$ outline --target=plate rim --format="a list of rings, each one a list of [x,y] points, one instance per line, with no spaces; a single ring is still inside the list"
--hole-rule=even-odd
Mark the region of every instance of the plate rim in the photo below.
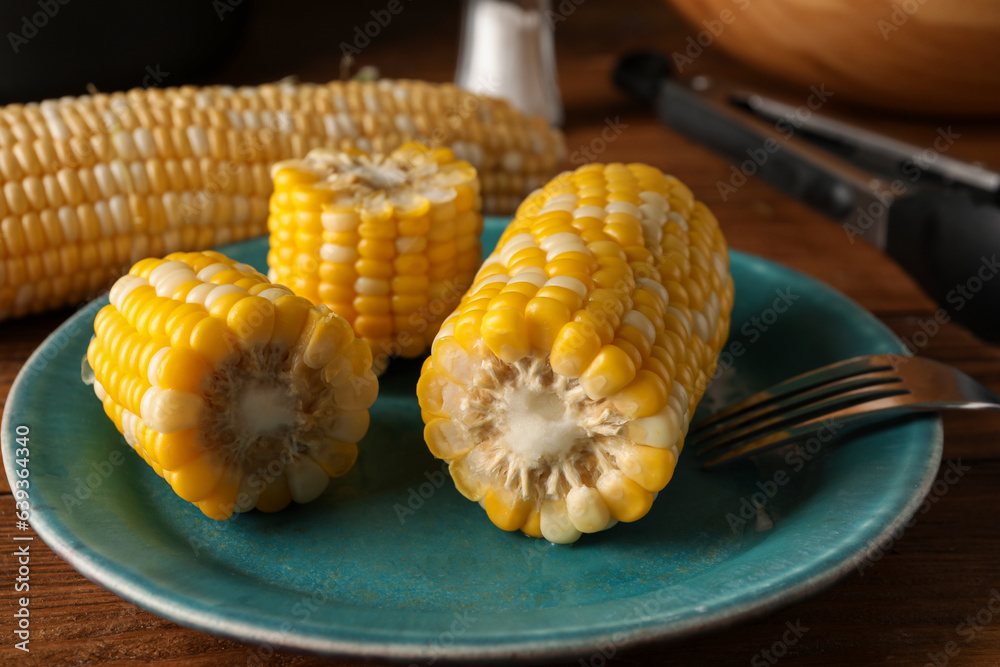
[[[927,459],[919,480],[902,507],[869,544],[859,544],[850,556],[836,555],[837,562],[789,586],[764,593],[751,604],[722,607],[705,615],[690,616],[639,632],[622,630],[558,639],[527,639],[499,644],[455,644],[437,647],[433,657],[444,662],[568,658],[599,650],[610,641],[618,652],[644,645],[666,642],[706,634],[758,617],[819,592],[842,578],[864,558],[873,543],[879,543],[897,532],[915,514],[936,479],[943,452],[943,426],[939,415],[918,418],[929,427],[931,454]],[[208,612],[189,599],[182,603],[167,595],[158,594],[159,585],[134,573],[130,577],[116,571],[114,561],[84,545],[74,546],[71,542],[72,532],[55,511],[37,513],[33,507],[28,519],[35,533],[64,561],[94,583],[153,614],[192,629],[255,645],[348,659],[403,661],[423,661],[429,647],[427,641],[400,640],[387,644],[374,644],[369,641],[272,630],[251,622]],[[108,298],[106,294],[87,303],[49,334],[23,364],[10,388],[0,423],[0,441],[6,474],[12,491],[15,487],[11,424],[22,385],[28,383],[29,371],[51,342],[84,318],[92,317],[99,305]],[[788,272],[820,292],[848,304],[900,347],[900,354],[909,354],[896,335],[875,316],[841,292],[811,276],[759,255],[729,249],[730,254]],[[260,236],[233,245],[259,242]],[[625,639],[610,639],[624,633]]]

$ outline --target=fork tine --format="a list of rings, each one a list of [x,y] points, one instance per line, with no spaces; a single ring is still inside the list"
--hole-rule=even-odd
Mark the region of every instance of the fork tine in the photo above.
[[[734,450],[745,444],[764,439],[815,419],[820,418],[842,409],[888,397],[909,394],[909,390],[897,385],[892,388],[878,388],[862,387],[836,396],[830,399],[785,412],[779,416],[727,433],[727,437],[705,449],[719,449]]]
[[[703,420],[691,429],[691,434],[696,435],[710,429],[714,430],[729,421],[755,408],[762,407],[791,395],[806,391],[834,382],[869,372],[894,368],[890,355],[870,355],[840,361],[793,377],[745,399]]]
[[[900,401],[900,396],[911,397],[911,394],[899,394],[894,396],[888,396],[842,408],[838,410],[816,416],[783,431],[774,432],[765,437],[750,440],[704,463],[702,468],[709,469],[736,462],[763,452],[800,441],[816,433],[823,422],[832,422],[842,427],[849,424],[861,424],[879,419],[884,419],[894,413],[901,415],[907,413],[905,401]]]
[[[873,387],[877,385],[901,382],[901,378],[894,374],[877,371],[821,385],[813,389],[790,395],[786,398],[769,401],[753,409],[734,416],[729,420],[697,433],[690,442],[700,448],[697,453],[699,456],[716,447],[718,442],[735,431],[747,428],[756,423],[778,419],[798,408],[805,408],[824,399],[832,399],[858,389]]]

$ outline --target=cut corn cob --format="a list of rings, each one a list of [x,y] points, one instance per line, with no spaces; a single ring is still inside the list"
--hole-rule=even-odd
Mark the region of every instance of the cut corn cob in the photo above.
[[[474,166],[455,158],[452,150],[410,143],[384,157],[355,152],[347,153],[316,149],[304,159],[274,165],[275,194],[271,198],[269,279],[288,285],[296,294],[326,305],[348,321],[373,350],[376,372],[383,370],[390,356],[415,357],[425,352],[445,317],[458,303],[480,265],[482,221],[478,180]]]
[[[0,320],[79,302],[107,287],[126,267],[142,258],[184,250],[200,250],[265,233],[271,184],[268,167],[279,160],[302,157],[316,147],[387,152],[413,139],[448,148],[480,169],[486,211],[511,211],[525,194],[554,174],[565,153],[562,135],[539,118],[522,116],[503,101],[476,96],[452,86],[410,81],[372,82],[335,82],[325,85],[285,83],[243,88],[224,87],[149,89],[0,107]]]
[[[573,542],[582,535],[641,518],[671,477],[693,412],[715,370],[717,354],[727,337],[733,292],[725,243],[714,216],[677,180],[643,164],[591,164],[560,176],[525,201],[460,304],[437,334],[417,387],[430,452],[449,463],[454,484],[464,496],[481,504],[495,525],[559,543]]]
[[[84,369],[108,415],[132,447],[183,498],[197,505],[206,516],[220,520],[253,508],[275,512],[293,500],[302,503],[316,499],[331,478],[345,474],[357,457],[356,443],[369,428],[368,410],[379,390],[368,345],[355,337],[347,322],[323,306],[315,306],[281,286],[270,283],[252,268],[212,251],[201,253],[176,253],[161,259],[142,259],[111,288],[110,304],[99,310]]]

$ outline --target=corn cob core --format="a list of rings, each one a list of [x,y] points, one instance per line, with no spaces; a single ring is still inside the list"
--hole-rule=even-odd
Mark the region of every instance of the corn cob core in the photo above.
[[[349,324],[324,306],[314,306],[281,285],[272,284],[252,268],[212,251],[143,259],[112,286],[109,304],[98,312],[83,371],[112,421],[133,448],[183,498],[197,505],[209,517],[220,520],[255,507],[276,512],[291,501],[310,502],[324,490],[330,478],[345,474],[357,457],[356,443],[368,429],[368,409],[378,392],[367,343],[355,338]]]
[[[350,322],[358,335],[372,346],[376,371],[381,372],[390,356],[416,357],[426,351],[444,318],[455,306],[471,282],[480,262],[482,221],[479,184],[474,166],[456,158],[451,150],[408,143],[387,156],[314,150],[303,160],[278,163],[274,168],[275,192],[271,200],[269,267],[271,279],[290,286],[296,294],[326,305]]]
[[[469,499],[480,502],[495,525],[559,543],[573,542],[582,535],[643,517],[672,475],[689,421],[715,369],[717,353],[727,337],[733,293],[724,239],[712,214],[676,179],[642,164],[591,164],[561,175],[526,200],[459,305],[438,333],[417,385],[427,444],[434,455],[447,461],[457,489]]]
[[[524,117],[503,101],[474,95],[449,84],[383,80],[375,82],[289,83],[237,88],[227,86],[135,89],[126,93],[101,94],[0,107],[0,320],[78,302],[105,289],[128,266],[146,256],[160,256],[180,250],[199,250],[264,234],[272,185],[267,168],[277,161],[305,156],[311,148],[356,149],[384,153],[415,139],[450,149],[480,169],[486,210],[497,214],[513,210],[522,197],[555,173],[566,154],[562,135],[539,117]]]

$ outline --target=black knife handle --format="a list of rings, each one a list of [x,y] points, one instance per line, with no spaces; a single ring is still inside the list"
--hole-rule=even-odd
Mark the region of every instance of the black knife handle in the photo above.
[[[1000,344],[1000,208],[994,205],[978,203],[965,191],[928,190],[893,203],[889,215],[887,252],[914,277],[924,290],[937,302],[948,317],[962,324],[985,341]]]

